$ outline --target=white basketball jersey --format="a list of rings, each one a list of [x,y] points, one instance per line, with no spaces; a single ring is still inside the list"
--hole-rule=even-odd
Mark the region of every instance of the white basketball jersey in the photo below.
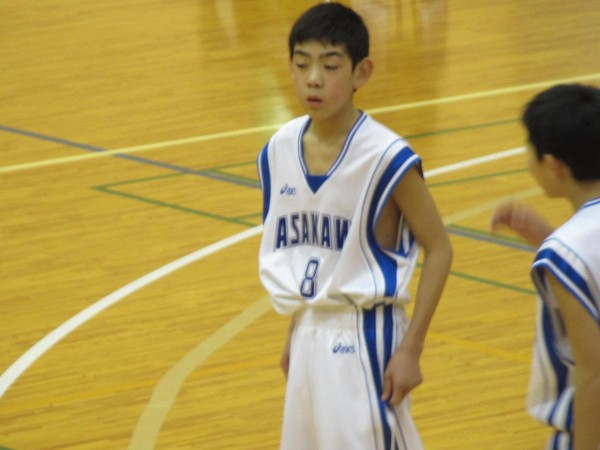
[[[405,140],[363,113],[350,131],[336,161],[324,177],[310,177],[303,156],[303,136],[310,123],[310,118],[305,116],[292,120],[278,130],[258,156],[258,167],[264,199],[263,212],[264,231],[260,249],[259,268],[261,281],[271,296],[276,310],[281,313],[290,313],[307,304],[316,305],[354,304],[366,307],[377,303],[408,302],[408,284],[417,261],[418,247],[407,225],[401,220],[398,232],[396,249],[384,249],[378,245],[375,235],[375,225],[394,188],[408,170],[415,165],[420,168],[420,159],[408,146]]]
[[[600,326],[600,248],[598,239],[600,235],[600,198],[586,203],[575,215],[545,240],[539,249],[532,267],[532,277],[543,302],[540,307],[536,332],[536,344],[528,404],[530,413],[537,419],[561,431],[572,432],[573,399],[574,395],[572,354],[563,325],[559,308],[545,277],[545,269],[554,275],[588,312]],[[551,448],[569,448],[568,438],[563,436],[564,443],[558,442],[559,436]]]

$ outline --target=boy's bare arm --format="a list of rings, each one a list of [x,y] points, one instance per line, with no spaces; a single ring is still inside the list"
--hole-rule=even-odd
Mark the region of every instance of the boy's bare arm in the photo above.
[[[510,200],[499,205],[492,214],[490,225],[492,230],[495,231],[503,226],[510,228],[526,240],[535,247],[539,247],[544,240],[554,231],[553,227],[549,224],[535,211],[531,208],[521,203]]]
[[[450,268],[452,257],[452,250],[449,238],[432,198],[421,175],[413,168],[407,173],[394,191],[393,198],[403,215],[424,252],[423,264],[415,298],[415,304],[410,323],[401,344],[391,359],[384,376],[384,386],[383,399],[388,400],[393,404],[398,404],[410,390],[414,389],[422,380],[419,363],[419,358],[424,346],[425,337],[445,284]]]
[[[559,305],[560,312],[563,317],[569,342],[573,353],[575,364],[575,374],[574,425],[574,447],[578,450],[599,450],[600,444],[600,328],[592,316],[584,309],[583,305],[570,294],[561,283],[548,272],[546,273],[553,293]]]

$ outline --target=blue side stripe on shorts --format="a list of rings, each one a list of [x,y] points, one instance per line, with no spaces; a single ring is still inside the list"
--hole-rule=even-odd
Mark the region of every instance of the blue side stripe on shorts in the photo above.
[[[399,450],[398,443],[392,439],[392,434],[390,425],[387,420],[386,409],[390,407],[388,403],[381,400],[381,396],[383,391],[383,374],[380,368],[386,368],[394,350],[394,309],[393,305],[381,305],[369,310],[363,310],[363,330],[369,358],[372,375],[375,385],[378,398],[378,407],[383,429],[384,447],[387,450]],[[380,363],[379,358],[376,322],[377,312],[380,308],[383,309],[383,351],[384,359],[383,364]]]

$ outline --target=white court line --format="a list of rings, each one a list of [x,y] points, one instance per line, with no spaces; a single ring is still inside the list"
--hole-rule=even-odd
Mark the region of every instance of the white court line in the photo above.
[[[242,129],[154,143],[78,155],[9,166],[0,166],[0,173],[9,173],[98,158],[103,158],[118,155],[129,154],[152,150],[213,140],[230,138],[234,137],[275,130],[279,128],[281,124],[272,125]],[[544,88],[559,84],[581,82],[599,79],[600,73],[596,73],[574,77],[514,86],[466,94],[427,100],[366,110],[367,114],[374,115],[398,111],[479,99]]]
[[[133,282],[119,289],[88,307],[55,329],[39,341],[12,364],[0,377],[0,398],[21,375],[38,359],[58,342],[78,327],[109,307],[115,304],[124,298],[175,271],[244,240],[259,234],[262,230],[262,226],[256,226],[191,253],[139,278]]]
[[[256,226],[191,253],[160,268],[147,274],[103,298],[77,314],[44,337],[28,350],[9,367],[0,377],[0,398],[25,371],[38,359],[58,342],[78,327],[98,314],[126,297],[173,272],[251,237],[258,235],[262,232],[262,226]],[[522,147],[487,155],[442,167],[425,172],[425,177],[430,178],[446,173],[516,155],[525,149]]]

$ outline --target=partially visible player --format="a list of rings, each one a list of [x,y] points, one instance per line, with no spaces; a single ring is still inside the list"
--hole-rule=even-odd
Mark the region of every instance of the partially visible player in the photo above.
[[[278,312],[291,315],[290,330],[282,355],[282,367],[288,376],[281,443],[281,449],[328,450],[422,449],[422,444],[410,414],[407,394],[421,383],[420,359],[425,337],[449,272],[452,253],[447,233],[424,181],[420,160],[404,139],[353,106],[353,93],[367,82],[372,72],[367,28],[358,13],[338,3],[321,3],[309,9],[296,21],[289,36],[290,68],[296,95],[307,115],[290,121],[277,131],[259,155],[258,164],[264,199],[264,230],[259,257],[260,277]],[[425,252],[412,318],[408,320],[403,306],[409,301],[408,287],[417,261],[419,245]]]
[[[529,134],[528,163],[530,172],[549,197],[563,197],[569,200],[575,212],[567,222],[555,230],[533,210],[519,203],[509,202],[499,206],[492,216],[492,229],[507,225],[538,248],[531,272],[534,283],[542,301],[536,331],[536,342],[528,402],[529,411],[535,418],[552,427],[554,431],[546,449],[565,450],[600,450],[600,90],[594,87],[577,85],[558,85],[537,95],[526,107],[523,120]]]

